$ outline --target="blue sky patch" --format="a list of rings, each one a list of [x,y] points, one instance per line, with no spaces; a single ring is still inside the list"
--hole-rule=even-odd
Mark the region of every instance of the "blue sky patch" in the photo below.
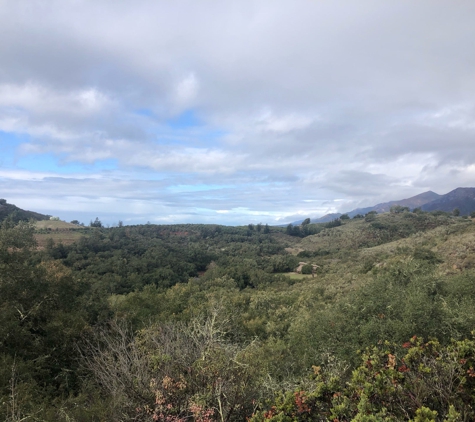
[[[23,143],[28,142],[28,137],[8,132],[0,131],[0,166],[11,166],[15,164],[15,158],[17,154],[17,148]]]
[[[141,116],[150,117],[152,118],[156,116],[155,115],[152,110],[144,108],[140,109],[135,110],[135,114],[137,114]]]
[[[175,130],[186,129],[203,125],[203,123],[197,116],[195,110],[187,110],[178,116],[174,118],[167,121],[168,126]]]

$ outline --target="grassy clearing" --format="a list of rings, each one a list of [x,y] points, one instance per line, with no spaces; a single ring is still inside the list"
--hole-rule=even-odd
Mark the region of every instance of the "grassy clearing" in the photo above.
[[[312,277],[311,275],[301,274],[295,272],[292,272],[288,273],[278,273],[288,277],[293,280],[304,280],[311,279]]]
[[[60,229],[68,229],[72,230],[79,229],[84,229],[84,227],[62,221],[46,220],[41,220],[43,221],[39,221],[35,222],[35,227],[37,230],[42,229],[53,229],[51,230]]]
[[[34,235],[40,249],[46,246],[48,239],[52,239],[56,244],[61,243],[65,245],[69,245],[77,241],[82,237],[87,235],[93,229],[61,221],[43,220],[35,222],[35,227],[36,231]]]

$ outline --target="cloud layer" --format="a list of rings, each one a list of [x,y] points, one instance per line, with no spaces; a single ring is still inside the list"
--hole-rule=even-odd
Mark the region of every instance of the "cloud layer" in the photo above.
[[[259,2],[161,1],[8,0],[0,3],[0,196],[23,207],[82,221],[98,216],[109,222],[216,222],[234,224],[253,222],[281,223],[296,215],[311,216],[407,197],[430,189],[442,194],[458,186],[475,186],[475,48],[475,3],[468,1],[449,2],[433,0],[381,2],[376,0],[318,2],[269,0]]]

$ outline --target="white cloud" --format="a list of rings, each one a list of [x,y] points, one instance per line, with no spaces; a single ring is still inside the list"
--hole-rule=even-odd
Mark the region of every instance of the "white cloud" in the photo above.
[[[25,112],[44,114],[52,114],[56,113],[63,114],[88,114],[100,112],[107,107],[112,107],[113,101],[95,88],[90,87],[69,91],[60,91],[29,81],[23,84],[0,84],[0,107],[15,108]]]
[[[181,80],[177,85],[176,89],[175,102],[181,109],[192,106],[198,92],[199,86],[198,80],[194,73],[190,73],[190,74]]]
[[[306,128],[316,120],[316,117],[312,117],[300,115],[293,113],[285,115],[278,117],[274,115],[269,111],[265,111],[257,118],[257,123],[258,127],[262,127],[263,130],[280,133],[285,133],[290,132],[294,130],[300,130]]]
[[[13,153],[17,156],[51,154],[64,164],[73,162],[89,165],[111,158],[119,166],[114,175],[103,173],[101,186],[61,176],[39,178],[18,172],[13,185],[4,188],[16,197],[47,192],[52,203],[69,208],[58,201],[66,197],[64,186],[74,187],[91,207],[112,210],[128,208],[113,191],[127,192],[131,211],[147,215],[157,209],[162,214],[145,218],[156,221],[172,221],[171,215],[192,219],[201,213],[211,220],[217,211],[230,210],[222,218],[281,218],[286,215],[337,209],[351,204],[410,196],[428,188],[442,193],[463,184],[474,185],[475,69],[470,42],[474,37],[475,4],[468,1],[453,3],[428,0],[386,3],[375,0],[319,2],[277,0],[226,2],[180,0],[168,3],[140,0],[136,2],[80,1],[21,2],[6,0],[0,11],[2,69],[0,73],[0,130],[22,140]],[[156,205],[153,179],[168,180],[161,188],[190,183],[222,184],[224,189],[184,192],[162,200],[174,206]],[[198,120],[173,127],[168,121],[186,111],[192,111]],[[136,191],[116,175],[120,170],[144,189]],[[205,195],[208,199],[209,213],[201,202]],[[12,141],[5,135],[0,144]]]

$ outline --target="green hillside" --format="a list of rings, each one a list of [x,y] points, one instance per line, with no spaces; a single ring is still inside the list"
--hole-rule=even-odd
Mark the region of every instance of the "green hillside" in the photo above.
[[[35,220],[37,221],[50,219],[50,215],[46,215],[35,212],[29,211],[24,210],[12,204],[8,204],[5,199],[0,199],[0,222],[7,218],[11,218],[14,222],[23,221]]]
[[[241,227],[210,225],[134,226],[72,230],[79,238],[68,243],[52,238],[38,248],[34,237],[41,229],[45,238],[56,228],[4,222],[0,230],[0,360],[0,411],[4,420],[146,421],[219,420],[329,421],[473,420],[475,404],[475,345],[471,334],[475,327],[475,224],[469,219],[442,212],[412,212],[396,209],[390,213],[287,228],[252,225]],[[308,274],[295,274],[297,267]]]

